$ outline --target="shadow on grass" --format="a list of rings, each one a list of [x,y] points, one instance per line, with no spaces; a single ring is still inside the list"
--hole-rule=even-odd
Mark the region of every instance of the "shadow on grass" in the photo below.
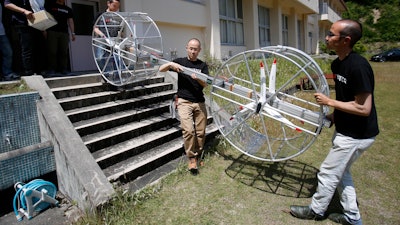
[[[232,156],[225,155],[225,158],[233,161],[232,163],[225,171],[228,176],[242,183],[254,188],[267,192],[283,196],[299,198],[311,198],[316,190],[318,183],[317,177],[318,169],[301,162],[293,160],[288,160],[280,162],[269,162],[257,160],[244,154],[242,154],[236,158]],[[342,210],[338,193],[336,191],[325,215],[336,212],[340,213]]]
[[[242,183],[266,192],[284,196],[300,198],[310,198],[315,191],[317,186],[317,180],[316,176],[318,169],[298,161],[290,160],[279,162],[267,162],[254,159],[246,155],[243,154],[236,158],[232,157],[232,163],[226,170],[227,175],[234,179],[239,181]]]

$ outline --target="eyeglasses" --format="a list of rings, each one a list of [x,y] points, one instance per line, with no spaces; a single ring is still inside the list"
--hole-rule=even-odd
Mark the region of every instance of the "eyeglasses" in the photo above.
[[[347,37],[344,35],[336,35],[334,34],[330,31],[325,35],[329,37],[337,36],[342,37]]]

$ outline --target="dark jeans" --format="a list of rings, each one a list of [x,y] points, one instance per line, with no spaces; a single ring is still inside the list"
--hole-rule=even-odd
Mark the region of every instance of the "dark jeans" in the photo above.
[[[67,70],[68,61],[69,53],[68,55],[69,34],[64,32],[47,31],[47,44],[48,69],[51,70],[55,71],[59,70],[61,72]]]
[[[45,54],[42,52],[45,52],[44,45],[44,38],[42,32],[26,25],[15,25],[15,29],[18,35],[21,51],[23,74],[28,76],[34,74],[35,72],[40,73],[43,69],[44,58]]]
[[[12,50],[8,37],[5,35],[0,35],[0,50],[2,57],[2,72],[4,76],[6,76],[13,72],[12,69],[12,64],[13,54]]]

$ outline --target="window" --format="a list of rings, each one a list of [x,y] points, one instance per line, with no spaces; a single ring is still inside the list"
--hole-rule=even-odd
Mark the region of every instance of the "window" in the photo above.
[[[219,0],[220,27],[221,44],[238,45],[244,45],[244,38],[243,21],[242,0]]]
[[[320,14],[328,14],[328,2],[326,2],[326,0],[323,1],[325,2],[321,2],[321,0],[319,6]]]
[[[98,12],[98,3],[96,2],[83,1],[77,0],[75,0],[71,2],[71,7],[73,11],[74,15],[73,13],[75,24],[75,31],[76,35],[83,35],[92,36],[93,26],[94,20],[96,17],[96,12]]]
[[[288,46],[289,42],[288,44],[288,16],[284,15],[282,15],[282,45],[287,46]]]
[[[297,48],[301,50],[304,50],[303,41],[302,42],[303,38],[302,40],[303,36],[303,24],[301,20],[298,20],[297,23],[297,27],[298,33],[297,31],[298,44]]]
[[[270,13],[268,8],[265,8],[261,6],[259,6],[258,8],[258,12],[259,32],[259,43],[260,47],[270,46],[271,42],[270,35]]]

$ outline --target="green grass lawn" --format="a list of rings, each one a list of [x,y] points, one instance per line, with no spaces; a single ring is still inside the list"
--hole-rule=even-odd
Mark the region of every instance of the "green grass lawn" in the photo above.
[[[186,170],[186,162],[182,162],[178,169],[173,173],[154,185],[134,194],[119,192],[118,196],[108,206],[101,209],[98,214],[84,217],[78,224],[230,224],[264,224],[268,225],[283,224],[335,224],[329,220],[319,221],[307,221],[294,218],[286,212],[291,204],[309,204],[311,196],[316,188],[316,174],[320,164],[325,157],[331,145],[330,140],[334,128],[323,130],[317,140],[305,153],[294,159],[279,163],[273,163],[258,161],[245,156],[233,148],[223,138],[217,138],[211,148],[207,150],[206,161],[198,176],[192,176]],[[369,225],[400,224],[399,206],[400,202],[400,161],[398,156],[400,143],[400,120],[397,114],[400,110],[400,106],[398,102],[400,77],[400,63],[372,63],[375,74],[376,86],[375,97],[381,132],[373,146],[363,154],[361,158],[353,165],[352,171],[364,224]]]

